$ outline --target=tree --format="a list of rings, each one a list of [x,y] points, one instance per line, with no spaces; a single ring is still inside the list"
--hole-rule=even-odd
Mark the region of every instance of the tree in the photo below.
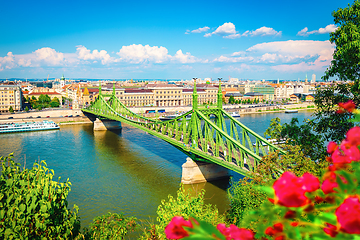
[[[12,105],[11,107],[10,105],[9,112],[13,113],[14,111]]]
[[[26,113],[27,112],[29,112],[29,109],[27,105],[25,108]]]
[[[234,104],[235,102],[234,96],[231,95],[229,98],[229,102],[230,104]]]
[[[350,80],[359,83],[360,75],[360,6],[360,2],[357,0],[352,5],[348,4],[348,7],[344,9],[340,8],[332,13],[334,18],[334,22],[338,27],[335,32],[330,33],[330,42],[335,43],[336,47],[333,56],[330,67],[325,71],[325,74],[322,78],[327,81],[330,77],[338,76],[340,80]]]
[[[50,105],[52,107],[59,107],[60,106],[60,102],[58,98],[56,97],[55,97],[51,100]]]
[[[264,136],[273,139],[277,139],[279,141],[281,137],[281,133],[283,129],[282,125],[281,124],[281,119],[279,118],[273,118],[270,123],[270,124],[269,128],[265,131]]]
[[[46,95],[41,94],[39,97],[39,100],[38,100],[40,104],[49,104],[51,102],[51,98],[46,94]]]

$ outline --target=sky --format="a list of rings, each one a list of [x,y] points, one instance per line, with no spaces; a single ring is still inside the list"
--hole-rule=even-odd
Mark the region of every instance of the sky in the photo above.
[[[334,23],[332,12],[349,5],[354,1],[332,0],[272,1],[264,0],[245,1],[241,0],[203,1],[190,0],[174,1],[126,1],[120,0],[74,1],[10,1],[0,0],[1,5],[0,12],[2,18],[0,26],[0,79],[13,78],[60,78],[63,74],[68,79],[88,78],[95,79],[167,79],[218,78],[259,79],[302,80],[315,74],[318,81],[330,64],[335,46],[329,42],[329,33],[335,31],[337,27]]]

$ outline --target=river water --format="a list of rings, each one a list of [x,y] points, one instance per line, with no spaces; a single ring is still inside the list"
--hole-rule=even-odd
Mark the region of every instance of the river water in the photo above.
[[[83,125],[62,125],[60,130],[4,134],[0,134],[0,156],[6,156],[13,151],[15,161],[24,165],[26,160],[26,167],[31,167],[34,161],[46,160],[48,167],[55,170],[55,181],[60,175],[64,182],[68,177],[73,186],[68,198],[70,208],[75,204],[80,208],[79,214],[81,218],[82,226],[87,226],[93,218],[110,212],[123,213],[127,216],[133,216],[149,222],[155,222],[156,210],[162,199],[166,199],[169,194],[174,196],[179,187],[181,176],[181,166],[186,160],[186,155],[167,143],[128,125],[123,124],[122,130],[114,131],[92,131],[92,124]],[[243,115],[239,120],[244,124],[262,136],[268,127],[272,118],[279,117],[282,123],[289,123],[292,117],[297,117],[301,123],[303,119],[311,118],[312,111],[301,111],[295,114],[270,113]],[[206,191],[206,202],[216,204],[220,211],[224,212],[228,205],[226,190],[229,185],[228,179],[214,182],[187,186],[187,188],[193,188],[194,193],[203,187]],[[240,178],[239,174],[233,174],[235,180]]]

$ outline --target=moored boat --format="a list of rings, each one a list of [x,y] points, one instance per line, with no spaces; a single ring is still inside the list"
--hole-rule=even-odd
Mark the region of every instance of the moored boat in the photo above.
[[[32,122],[12,123],[1,123],[0,126],[0,133],[4,133],[21,132],[31,131],[48,130],[58,129],[60,128],[55,122],[51,121],[43,120],[45,121],[36,122]]]
[[[297,113],[299,111],[297,110],[285,110],[285,113]]]

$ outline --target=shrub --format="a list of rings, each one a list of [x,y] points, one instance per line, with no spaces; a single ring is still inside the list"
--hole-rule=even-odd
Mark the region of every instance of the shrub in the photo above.
[[[44,160],[40,163],[35,163],[32,169],[20,169],[20,164],[13,161],[13,155],[11,154],[7,157],[0,157],[2,171],[0,179],[0,239],[72,239],[78,235],[80,226],[77,215],[79,209],[75,204],[73,210],[68,209],[67,197],[70,190],[71,183],[68,181],[61,183],[52,180],[54,175],[54,171],[47,168]]]
[[[137,225],[135,216],[130,218],[124,217],[122,213],[121,214],[113,213],[108,213],[108,214],[95,218],[91,224],[90,229],[85,231],[85,235],[86,239],[123,239],[129,231],[134,231]]]
[[[175,198],[169,194],[168,200],[162,200],[157,210],[157,221],[159,223],[155,225],[155,230],[154,228],[145,234],[146,239],[165,239],[164,229],[174,216],[181,216],[188,220],[190,216],[194,216],[198,219],[214,225],[225,221],[224,216],[218,213],[218,209],[210,204],[205,204],[204,199],[205,189],[195,196],[191,196],[190,192],[187,192],[181,184],[180,188],[177,192],[177,197]]]

